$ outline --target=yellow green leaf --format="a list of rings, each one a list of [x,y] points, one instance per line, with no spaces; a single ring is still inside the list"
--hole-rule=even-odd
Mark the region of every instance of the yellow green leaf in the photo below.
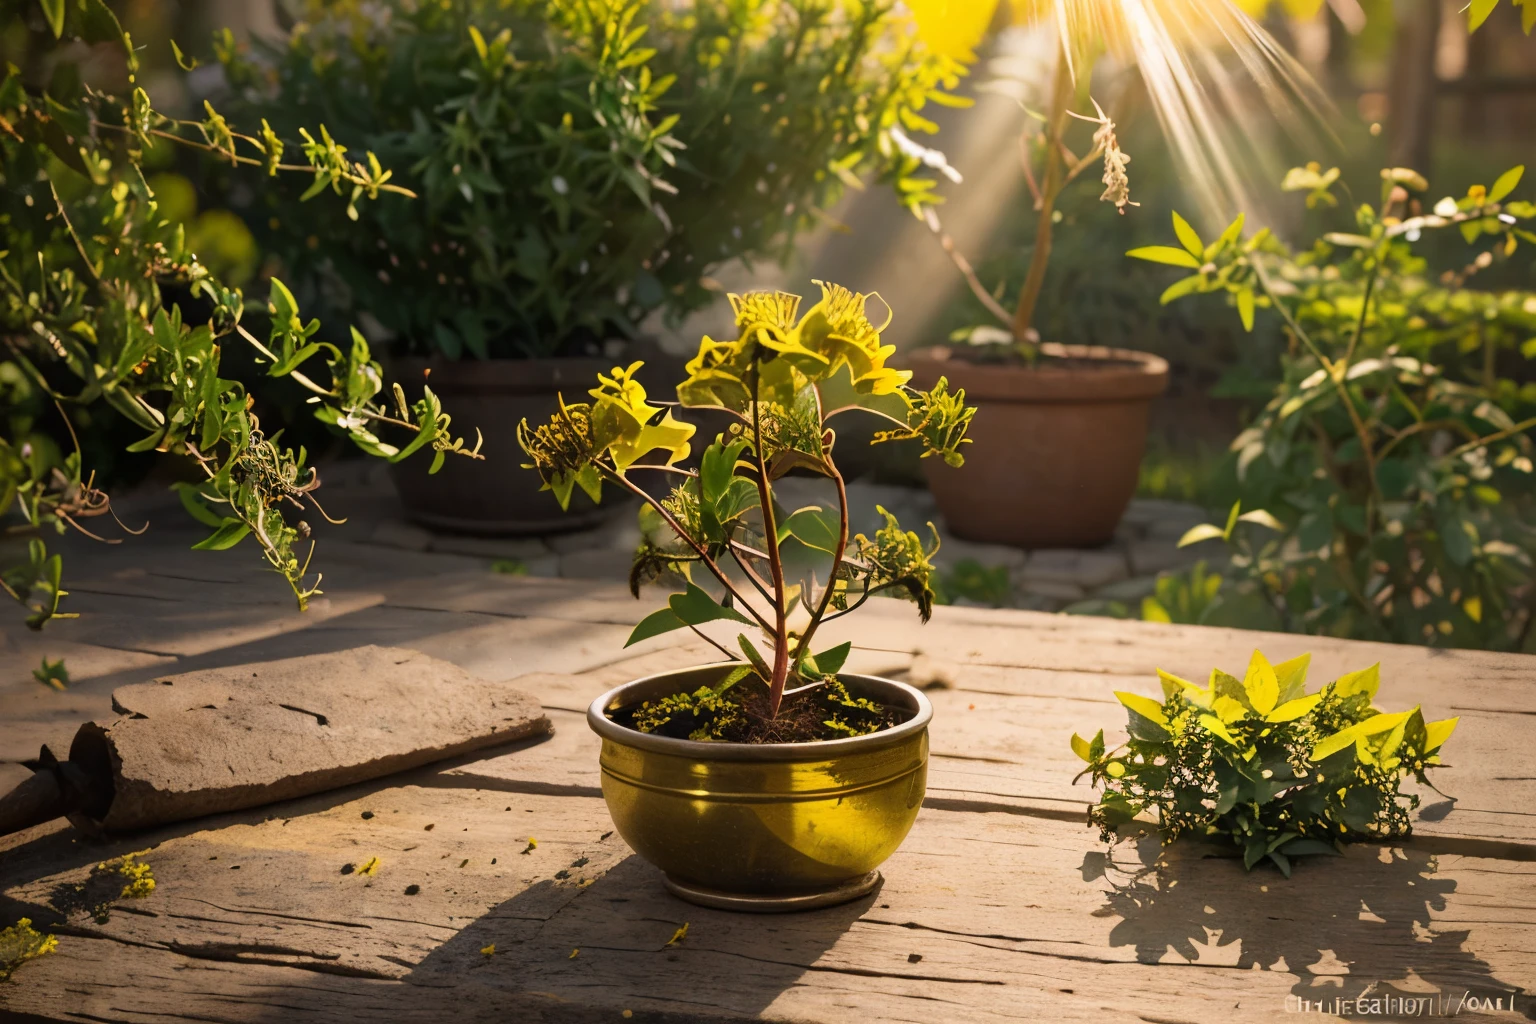
[[[1301,718],[1313,710],[1321,699],[1323,693],[1319,692],[1309,695],[1305,695],[1285,702],[1279,705],[1271,712],[1265,716],[1266,721],[1277,724],[1291,721]]]
[[[1448,719],[1426,723],[1426,736],[1425,753],[1439,749],[1450,737],[1459,722],[1459,716]]]
[[[1170,246],[1153,245],[1135,248],[1126,252],[1127,256],[1148,261],[1199,270],[1201,263],[1197,258],[1183,249]]]
[[[1368,668],[1344,674],[1333,683],[1336,695],[1344,697],[1362,693],[1373,699],[1379,688],[1380,682],[1380,666],[1378,662]]]
[[[1205,246],[1198,234],[1180,214],[1175,211],[1172,215],[1172,220],[1175,232],[1180,242],[1191,255],[1198,260],[1203,260]]]
[[[1212,524],[1200,524],[1189,529],[1178,541],[1177,547],[1181,548],[1207,540],[1216,539],[1225,539],[1227,535],[1221,528]]]
[[[1160,703],[1148,697],[1130,692],[1115,691],[1115,695],[1124,706],[1166,729],[1169,724]]]
[[[1212,734],[1221,738],[1230,745],[1237,746],[1239,742],[1230,732],[1222,721],[1215,716],[1207,714],[1200,716],[1199,720],[1202,726]]]
[[[1172,622],[1171,615],[1155,597],[1148,596],[1143,599],[1141,607],[1141,618],[1145,621],[1169,624]]]
[[[1254,650],[1243,683],[1244,690],[1248,696],[1250,704],[1261,715],[1268,715],[1274,708],[1279,698],[1279,685],[1276,670],[1259,650]]]
[[[1071,748],[1080,758],[1086,762],[1092,762],[1091,746],[1089,742],[1074,732],[1071,739]]]
[[[1239,721],[1246,717],[1249,709],[1240,702],[1228,696],[1218,696],[1210,704],[1211,709],[1221,721],[1230,723]]]
[[[688,932],[689,926],[689,922],[684,922],[674,933],[671,938],[666,944],[668,946],[673,946],[684,940]]]
[[[1480,597],[1476,596],[1469,596],[1462,603],[1462,607],[1465,613],[1475,622],[1481,622],[1482,614],[1482,602]]]
[[[1180,677],[1174,675],[1162,669],[1156,669],[1165,698],[1188,691],[1199,691],[1200,688],[1193,683]]]
[[[1280,689],[1280,701],[1285,702],[1300,696],[1304,692],[1305,680],[1310,663],[1310,653],[1305,653],[1297,657],[1277,664],[1274,668]]]

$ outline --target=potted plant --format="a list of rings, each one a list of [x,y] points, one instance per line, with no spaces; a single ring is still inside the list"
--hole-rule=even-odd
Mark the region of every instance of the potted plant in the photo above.
[[[728,342],[704,338],[673,403],[652,401],[630,366],[599,377],[589,402],[565,402],[544,424],[520,426],[519,439],[547,488],[563,506],[579,488],[595,499],[605,483],[641,499],[642,541],[631,568],[631,588],[663,578],[681,585],[665,606],[636,625],[630,644],[676,629],[691,628],[720,649],[727,661],[641,679],[616,688],[591,703],[587,720],[602,739],[603,792],[616,826],[633,849],[663,870],[672,891],[697,903],[748,910],[783,910],[825,905],[861,896],[878,883],[878,866],[897,847],[914,821],[924,790],[930,705],[920,692],[899,682],[841,672],[852,644],[817,649],[818,629],[887,590],[914,601],[924,621],[932,610],[933,551],[889,516],[874,536],[850,536],[845,484],[834,460],[836,418],[863,410],[887,422],[874,441],[919,440],[926,455],[958,467],[972,410],[941,380],[927,393],[907,387],[908,373],[885,365],[892,352],[866,315],[867,296],[823,284],[821,300],[801,315],[798,296],[765,292],[731,297],[738,335]],[[775,500],[775,482],[793,470],[822,476],[836,494],[835,504],[787,510]],[[696,428],[674,417],[674,407],[727,415],[732,424],[703,450],[696,470],[681,468]],[[676,482],[660,499],[631,478],[638,469],[664,473]]]
[[[1314,95],[1307,76],[1249,18],[1225,4],[1209,5],[1196,17],[1118,5],[1067,0],[1056,5],[1056,63],[1043,112],[1033,114],[1025,171],[1035,206],[1035,235],[1025,278],[1012,311],[1003,307],[944,239],[976,296],[1000,321],[967,333],[956,344],[917,351],[909,362],[919,383],[946,375],[981,405],[974,450],[964,472],[929,479],[949,528],[962,538],[1027,547],[1090,547],[1108,542],[1136,487],[1152,401],[1167,387],[1167,361],[1150,353],[1094,346],[1091,338],[1042,340],[1036,329],[1036,311],[1047,279],[1062,190],[1086,170],[1102,166],[1103,199],[1123,213],[1131,206],[1126,155],[1120,148],[1114,122],[1087,93],[1097,56],[1111,47],[1145,70],[1148,95],[1177,147],[1176,156],[1207,210],[1231,203],[1231,159],[1209,125],[1219,114],[1200,78],[1232,51],[1266,96],[1293,97],[1275,114],[1283,123]],[[944,32],[935,4],[922,4],[918,15]],[[1088,140],[1085,154],[1077,156],[1071,130],[1076,123]],[[1012,500],[998,500],[1000,486],[1016,488]]]
[[[263,123],[258,135],[243,134],[210,105],[203,120],[177,120],[157,112],[144,88],[132,86],[139,58],[112,11],[100,0],[76,1],[6,6],[27,55],[25,71],[6,61],[0,85],[0,211],[5,241],[0,261],[0,515],[10,520],[0,536],[0,589],[23,606],[32,629],[74,614],[61,610],[63,564],[44,538],[74,530],[95,539],[113,505],[79,436],[92,423],[122,423],[135,439],[120,446],[180,459],[193,480],[176,484],[188,512],[211,528],[196,549],[225,551],[249,537],[269,567],[289,584],[301,611],[319,587],[306,515],[325,515],[315,496],[321,480],[305,456],[262,429],[261,379],[285,378],[303,387],[315,417],[340,431],[366,453],[397,461],[425,448],[434,451],[434,470],[451,454],[481,457],[451,433],[449,418],[430,388],[412,403],[398,383],[389,390],[366,342],[356,331],[341,346],[320,342],[284,284],[270,282],[267,336],[260,339],[244,325],[245,298],[210,272],[189,249],[183,224],[165,214],[142,172],[146,151],[159,144],[205,149],[223,161],[308,178],[311,196],[327,190],[349,197],[347,207],[403,190],[370,152],[367,162],[349,159],[322,126],[287,141]],[[247,383],[231,366],[236,349],[245,349],[263,369]],[[114,91],[106,84],[116,76],[131,86]]]
[[[787,256],[796,230],[870,168],[895,179],[914,204],[933,197],[910,158],[890,144],[893,126],[925,127],[916,110],[955,81],[961,67],[895,30],[906,22],[893,0],[807,4],[773,0],[679,8],[644,0],[391,3],[315,3],[283,43],[249,55],[222,43],[219,55],[235,92],[232,109],[282,126],[321,119],[380,153],[422,196],[420,203],[379,203],[364,211],[366,232],[339,218],[285,218],[256,201],[239,210],[300,292],[376,327],[407,377],[429,369],[434,387],[483,428],[489,452],[510,447],[519,421],[552,414],[557,392],[623,358],[645,355],[643,322],[655,312],[676,319],[719,298],[711,270],[727,260]],[[431,525],[483,532],[534,532],[578,526],[599,512],[581,493],[569,516],[520,478],[449,467],[428,492],[404,468],[397,477],[409,515]],[[646,374],[661,368],[652,352]]]

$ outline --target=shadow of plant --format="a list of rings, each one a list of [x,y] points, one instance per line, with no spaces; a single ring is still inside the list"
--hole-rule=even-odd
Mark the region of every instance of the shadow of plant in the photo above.
[[[1435,919],[1444,916],[1458,882],[1439,873],[1438,856],[1413,846],[1356,845],[1339,858],[1307,858],[1290,881],[1271,869],[1244,870],[1239,859],[1217,855],[1212,847],[1183,842],[1163,850],[1155,837],[1143,837],[1109,855],[1095,852],[1083,858],[1083,879],[1101,878],[1111,886],[1098,916],[1121,918],[1109,934],[1111,946],[1132,946],[1142,963],[1181,963],[1210,968],[1275,970],[1296,975],[1293,996],[1313,1003],[1373,997],[1446,1000],[1452,1008],[1467,992],[1479,1000],[1503,998],[1502,1006],[1536,1020],[1536,1003],[1518,986],[1497,979],[1491,967],[1465,944],[1470,931],[1447,929]]]
[[[658,870],[631,854],[587,886],[542,881],[494,907],[431,952],[407,977],[408,988],[424,993],[450,985],[459,993],[485,987],[515,1000],[528,1019],[589,1020],[630,1009],[635,1020],[711,1020],[759,1015],[811,970],[826,970],[817,963],[878,897],[878,892],[842,906],[788,915],[733,914],[690,905],[666,893]],[[671,942],[685,922],[689,929],[681,941]],[[729,979],[728,983],[702,983],[710,979]]]

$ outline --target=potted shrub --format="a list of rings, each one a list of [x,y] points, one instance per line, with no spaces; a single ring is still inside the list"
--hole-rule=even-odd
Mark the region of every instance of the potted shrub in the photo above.
[[[156,145],[184,145],[216,153],[221,161],[308,178],[311,193],[351,194],[347,206],[401,189],[370,153],[367,162],[350,160],[322,126],[287,141],[263,123],[258,134],[243,134],[210,105],[203,120],[180,121],[158,113],[144,89],[132,85],[139,62],[129,39],[102,0],[25,4],[7,41],[23,40],[27,70],[6,62],[0,82],[0,211],[5,241],[0,266],[0,516],[10,519],[0,538],[0,589],[23,606],[32,629],[74,614],[61,610],[63,565],[44,538],[73,529],[94,539],[113,508],[79,432],[118,416],[135,438],[127,450],[179,458],[193,481],[176,484],[188,512],[211,528],[196,549],[225,551],[249,537],[271,569],[290,585],[300,610],[319,589],[306,515],[325,515],[315,497],[321,481],[302,448],[296,451],[262,429],[258,376],[247,384],[222,354],[246,348],[268,379],[285,378],[304,388],[315,417],[341,431],[368,454],[398,461],[425,447],[434,452],[434,471],[451,453],[481,458],[452,433],[440,401],[427,387],[413,403],[398,383],[389,390],[365,340],[355,332],[341,346],[320,342],[284,284],[270,282],[268,335],[260,339],[244,326],[245,298],[213,275],[188,247],[183,224],[165,214],[142,172],[146,150]]]
[[[1102,159],[1106,189],[1103,198],[1123,209],[1130,204],[1124,154],[1119,150],[1114,123],[1098,111],[1089,150],[1082,158],[1069,158],[1067,131],[1081,116],[1074,111],[1081,81],[1091,73],[1091,62],[1071,59],[1061,47],[1040,134],[1040,171],[1031,173],[1037,210],[1034,244],[1021,292],[1005,327],[975,328],[961,343],[918,350],[908,360],[918,382],[946,376],[964,388],[983,409],[974,431],[976,445],[965,472],[941,476],[929,473],[929,485],[951,531],[966,539],[1028,548],[1097,546],[1109,542],[1135,490],[1147,433],[1151,401],[1166,388],[1168,368],[1163,358],[1147,353],[1075,343],[1042,342],[1032,325],[1050,258],[1057,202],[1067,184]],[[1014,488],[1014,500],[996,500],[999,486]]]
[[[738,337],[727,342],[704,339],[671,403],[652,401],[630,365],[599,377],[589,402],[565,402],[544,424],[520,426],[519,439],[547,488],[563,506],[578,488],[595,499],[605,483],[641,499],[642,542],[632,565],[631,588],[662,578],[679,584],[666,605],[637,624],[629,643],[677,629],[694,629],[722,651],[724,662],[644,678],[616,688],[592,702],[587,719],[602,738],[603,793],[619,831],[635,851],[665,871],[670,890],[697,903],[748,910],[783,910],[825,905],[861,896],[878,884],[878,865],[897,847],[915,819],[924,791],[930,705],[919,691],[898,682],[841,672],[852,645],[818,646],[817,630],[886,590],[914,601],[924,621],[932,609],[933,550],[889,516],[874,536],[850,536],[845,484],[834,460],[835,419],[861,410],[887,421],[876,441],[918,439],[927,455],[958,467],[972,411],[942,380],[926,393],[907,387],[908,373],[885,365],[892,351],[865,313],[867,296],[823,284],[821,300],[801,316],[798,296],[771,292],[732,297]],[[775,481],[794,469],[826,478],[836,503],[788,510],[775,501]],[[674,417],[674,408],[711,411],[732,421],[702,452],[697,470],[684,469],[695,427]],[[676,483],[659,499],[631,478],[638,469],[664,473]],[[723,624],[734,642],[702,631]],[[640,465],[650,455],[666,464]]]
[[[1095,346],[1092,338],[1040,339],[1034,317],[1050,263],[1058,200],[1067,184],[1088,169],[1102,166],[1103,196],[1123,213],[1131,206],[1126,155],[1118,145],[1115,124],[1087,94],[1096,55],[1111,47],[1148,71],[1148,95],[1178,148],[1176,156],[1208,211],[1230,202],[1232,161],[1208,126],[1215,119],[1237,120],[1229,110],[1216,111],[1200,77],[1233,51],[1266,98],[1288,97],[1274,115],[1285,122],[1316,95],[1305,73],[1248,18],[1227,5],[1211,5],[1197,17],[1072,0],[1056,4],[1056,66],[1026,164],[1026,175],[1034,200],[1036,227],[1027,273],[1013,310],[1006,309],[981,285],[965,260],[955,259],[976,294],[1002,325],[978,328],[958,344],[918,351],[909,363],[920,383],[945,374],[983,408],[974,433],[976,445],[964,472],[931,477],[930,484],[950,528],[960,537],[1025,547],[1092,546],[1108,542],[1135,489],[1151,403],[1167,386],[1167,362],[1149,353]],[[1082,121],[1087,152],[1078,157],[1069,128]],[[917,8],[945,31],[934,4]],[[998,500],[1000,486],[1017,488],[1010,499]],[[1214,90],[1230,103],[1232,89]],[[996,5],[978,0],[983,11]]]
[[[434,387],[484,429],[489,452],[511,447],[517,422],[553,413],[556,393],[610,365],[643,354],[642,322],[654,312],[677,318],[719,297],[709,271],[727,260],[786,256],[796,230],[868,168],[898,180],[913,204],[931,198],[931,190],[888,137],[893,126],[925,127],[916,110],[955,81],[961,67],[894,31],[904,21],[891,0],[806,4],[767,0],[679,9],[645,0],[394,3],[313,4],[282,46],[249,57],[226,44],[219,49],[238,111],[282,126],[321,119],[377,151],[423,196],[420,203],[378,203],[363,212],[368,232],[339,218],[287,218],[254,203],[241,211],[300,290],[389,334],[389,349],[407,377],[429,369]],[[430,492],[398,474],[409,514],[432,525],[486,532],[532,532],[579,525],[598,511],[582,493],[568,516],[521,478],[449,467]]]

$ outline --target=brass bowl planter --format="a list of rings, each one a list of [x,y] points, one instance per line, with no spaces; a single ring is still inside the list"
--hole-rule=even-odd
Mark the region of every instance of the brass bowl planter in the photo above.
[[[602,791],[616,828],[634,851],[664,872],[669,890],[690,902],[730,909],[767,912],[814,908],[849,901],[872,891],[880,882],[878,867],[896,850],[912,826],[925,793],[931,704],[921,692],[904,684],[875,677],[839,674],[851,692],[912,713],[906,723],[866,736],[808,743],[748,744],[693,741],[642,733],[610,720],[607,711],[715,683],[732,666],[718,664],[658,674],[617,687],[592,701],[587,722],[601,738]]]

